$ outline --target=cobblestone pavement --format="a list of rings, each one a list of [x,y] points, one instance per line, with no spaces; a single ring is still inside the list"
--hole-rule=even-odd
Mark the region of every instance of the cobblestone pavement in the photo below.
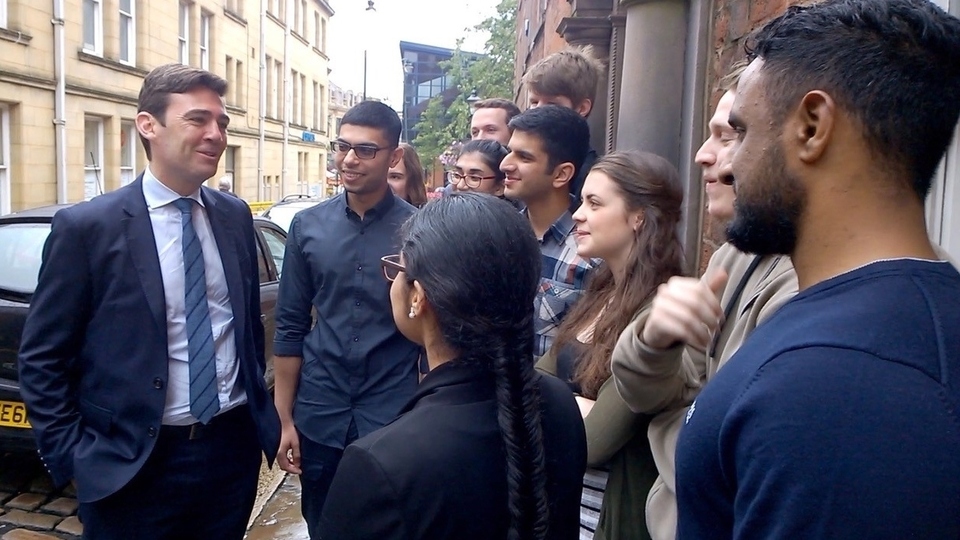
[[[0,540],[27,540],[78,539],[83,529],[75,514],[78,506],[72,485],[59,490],[55,490],[38,457],[31,454],[0,454]]]
[[[0,540],[78,540],[82,532],[82,526],[76,516],[78,505],[72,485],[59,490],[54,489],[52,481],[35,454],[0,454]],[[262,466],[257,500],[250,520],[252,524],[284,478],[284,474],[276,467],[271,471]]]

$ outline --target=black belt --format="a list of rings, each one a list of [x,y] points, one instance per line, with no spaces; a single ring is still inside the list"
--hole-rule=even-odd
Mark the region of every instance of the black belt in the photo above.
[[[189,425],[180,426],[168,425],[161,425],[160,435],[170,438],[193,440],[202,438],[208,436],[221,429],[227,427],[232,427],[249,414],[249,406],[244,404],[217,415],[207,424],[203,424],[199,422]]]

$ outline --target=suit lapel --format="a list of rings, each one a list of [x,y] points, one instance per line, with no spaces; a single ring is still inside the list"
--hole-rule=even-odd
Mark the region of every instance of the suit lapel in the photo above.
[[[201,195],[205,204],[210,225],[217,244],[227,284],[229,296],[237,333],[238,351],[242,338],[242,334],[247,316],[245,296],[240,268],[241,264],[237,248],[241,238],[236,225],[230,218],[224,204],[219,206],[215,196],[207,192],[207,187],[201,187]]]
[[[128,190],[124,199],[124,213],[123,225],[131,258],[138,273],[141,286],[151,313],[159,331],[166,337],[167,329],[165,310],[166,306],[159,260],[151,222],[142,189],[142,173],[135,181],[124,189]]]

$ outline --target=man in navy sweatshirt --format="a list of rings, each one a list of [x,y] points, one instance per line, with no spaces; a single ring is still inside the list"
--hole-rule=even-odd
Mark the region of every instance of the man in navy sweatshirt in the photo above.
[[[731,242],[743,252],[792,255],[801,292],[757,329],[690,407],[677,447],[678,534],[680,539],[959,538],[960,530],[960,274],[947,262],[939,262],[925,227],[924,199],[960,116],[960,23],[927,0],[829,0],[812,6],[792,8],[760,30],[747,44],[752,63],[741,76],[729,121],[739,135],[732,166],[737,191],[736,216],[728,232]]]

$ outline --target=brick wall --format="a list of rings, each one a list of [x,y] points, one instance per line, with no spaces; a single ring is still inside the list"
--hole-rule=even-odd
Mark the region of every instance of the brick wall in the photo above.
[[[713,35],[713,56],[711,60],[709,77],[711,94],[709,107],[710,117],[722,93],[717,88],[718,79],[729,72],[731,66],[744,56],[743,46],[744,40],[751,32],[782,12],[790,5],[808,3],[806,0],[717,0],[714,14]],[[705,214],[702,241],[701,273],[705,268],[710,256],[725,240],[725,234],[722,226]]]
[[[527,69],[541,59],[565,47],[566,43],[556,30],[562,19],[571,15],[571,4],[566,0],[520,0],[518,4],[517,21],[517,36],[515,70],[516,94],[514,98],[520,108],[525,109],[526,96],[519,84],[520,80]]]

